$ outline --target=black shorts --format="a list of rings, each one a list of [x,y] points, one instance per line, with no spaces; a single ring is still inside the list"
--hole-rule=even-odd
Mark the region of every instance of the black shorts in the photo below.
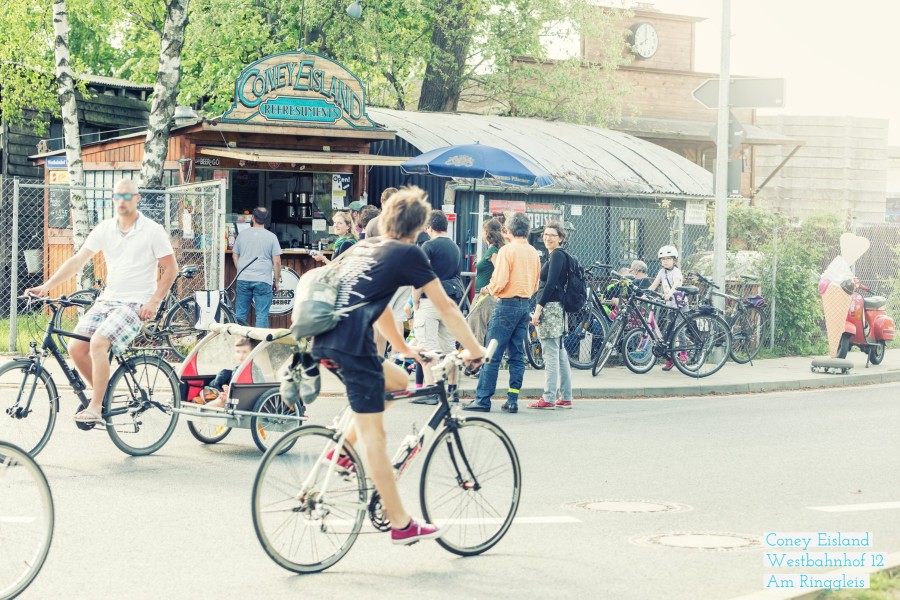
[[[313,357],[321,361],[324,366],[339,376],[345,385],[351,409],[356,413],[380,413],[385,411],[385,379],[382,363],[385,358],[378,356],[367,356],[361,357],[349,355],[333,349],[325,348],[318,350],[313,347]]]

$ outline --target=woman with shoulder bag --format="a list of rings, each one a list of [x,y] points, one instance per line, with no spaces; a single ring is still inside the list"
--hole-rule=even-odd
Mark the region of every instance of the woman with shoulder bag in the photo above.
[[[570,367],[567,353],[562,341],[565,331],[565,315],[561,302],[567,279],[569,257],[560,248],[566,237],[564,229],[560,223],[551,221],[544,225],[543,242],[550,256],[540,270],[540,287],[538,291],[538,300],[531,322],[535,325],[543,348],[545,361],[545,384],[543,396],[539,401],[529,404],[529,408],[539,409],[572,408],[572,388]]]
[[[476,338],[480,343],[484,344],[488,326],[497,300],[488,294],[486,287],[490,281],[494,271],[494,263],[499,249],[506,243],[502,234],[503,227],[498,219],[492,218],[483,224],[483,239],[487,246],[487,250],[480,261],[476,265],[475,292],[478,297],[467,318],[468,323]]]

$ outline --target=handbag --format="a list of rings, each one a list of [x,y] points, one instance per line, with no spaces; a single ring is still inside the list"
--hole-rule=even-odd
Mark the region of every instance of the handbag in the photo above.
[[[464,294],[464,290],[461,279],[459,276],[450,279],[442,280],[440,281],[447,295],[458,304],[462,299]]]

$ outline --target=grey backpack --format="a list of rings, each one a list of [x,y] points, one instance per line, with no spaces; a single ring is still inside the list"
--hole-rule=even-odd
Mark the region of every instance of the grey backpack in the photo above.
[[[312,269],[302,275],[296,288],[295,299],[292,315],[291,335],[296,339],[315,336],[332,330],[344,315],[368,303],[362,303],[341,309],[337,309],[338,297],[340,292],[341,278],[337,263],[349,253],[345,252],[328,265]]]

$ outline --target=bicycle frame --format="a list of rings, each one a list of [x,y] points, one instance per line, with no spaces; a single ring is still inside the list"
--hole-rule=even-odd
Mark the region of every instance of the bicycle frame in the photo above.
[[[452,410],[448,402],[443,369],[438,365],[434,367],[436,380],[434,385],[412,390],[404,390],[386,393],[385,400],[389,402],[396,400],[430,396],[436,393],[439,397],[439,402],[423,429],[416,436],[414,445],[403,440],[391,461],[395,476],[398,481],[419,453],[423,450],[427,450],[441,426],[445,424],[452,428],[454,423],[458,422],[452,415]],[[311,487],[312,482],[316,481],[319,471],[323,466],[328,465],[328,470],[320,489],[319,501],[327,497],[327,491],[333,475],[337,472],[337,460],[341,453],[337,450],[343,447],[353,419],[353,411],[347,405],[334,420],[332,427],[337,436],[334,444],[327,444],[317,459],[316,465],[304,481],[297,495],[298,501]],[[466,479],[462,473],[467,472],[471,481],[472,489],[477,490],[481,487],[466,456],[458,436],[456,446],[459,451],[463,469],[461,469],[455,455],[451,454],[451,460],[455,469],[458,483],[462,484]],[[368,503],[335,502],[333,505],[359,510],[368,508]],[[332,457],[326,460],[329,451]]]

